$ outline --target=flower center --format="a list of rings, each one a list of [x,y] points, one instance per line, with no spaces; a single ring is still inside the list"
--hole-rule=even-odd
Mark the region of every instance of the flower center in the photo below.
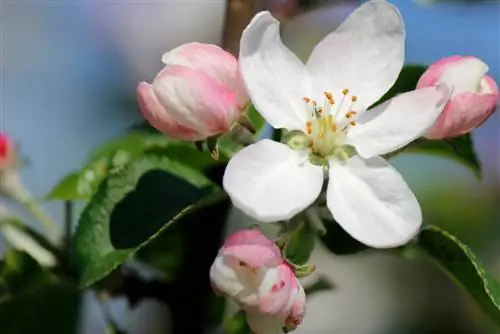
[[[306,145],[310,151],[310,158],[311,162],[321,165],[326,165],[328,158],[334,156],[341,160],[347,159],[351,154],[352,149],[345,144],[346,135],[350,128],[356,126],[357,111],[356,104],[358,97],[349,93],[349,89],[343,89],[337,101],[332,93],[327,91],[323,92],[324,98],[323,106],[319,106],[317,102],[307,97],[303,98],[308,112],[310,116],[305,125],[305,132],[306,136],[301,138],[295,138],[295,142],[299,141]]]

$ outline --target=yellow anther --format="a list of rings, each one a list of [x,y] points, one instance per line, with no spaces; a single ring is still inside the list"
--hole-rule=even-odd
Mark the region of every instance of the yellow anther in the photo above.
[[[355,126],[356,124],[356,122],[355,121],[351,121],[349,124],[352,126]]]
[[[356,102],[357,100],[357,96],[352,96],[351,99],[352,102]]]
[[[332,124],[331,127],[332,131],[335,132],[337,131],[337,127],[336,124]]]
[[[306,121],[306,128],[307,134],[311,134],[313,129],[312,122],[308,121],[307,123]]]
[[[354,111],[350,111],[348,112],[347,112],[345,116],[347,117],[345,118],[350,118],[354,116],[355,114],[356,116],[356,112]]]
[[[347,89],[343,89],[342,93],[343,95],[347,95],[349,92],[349,90]]]
[[[311,98],[305,97],[303,99],[306,103],[310,103],[311,100],[309,99]]]

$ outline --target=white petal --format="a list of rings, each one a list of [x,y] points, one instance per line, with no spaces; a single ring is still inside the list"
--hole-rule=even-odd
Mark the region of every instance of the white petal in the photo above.
[[[469,92],[478,92],[481,86],[481,82],[488,71],[488,66],[482,61],[476,58],[470,58],[450,64],[445,69],[437,84],[444,83],[451,88],[453,95]]]
[[[358,8],[332,33],[328,35],[316,46],[307,63],[307,67],[314,79],[318,79],[323,86],[322,90],[338,91],[343,89],[347,89],[358,98],[359,103],[366,108],[376,102],[395,82],[400,72],[404,62],[404,50],[405,32],[404,23],[397,8],[385,1],[369,1]]]
[[[234,268],[229,264],[230,259],[226,257],[220,255],[216,257],[216,258],[210,270],[210,278],[212,282],[216,287],[216,288],[232,298],[242,292],[245,288],[242,283],[238,274]]]
[[[386,248],[395,247],[405,244],[415,236],[422,222],[422,214],[417,200],[400,174],[383,159],[376,157],[366,160],[356,155],[343,165],[335,162],[330,163],[330,177],[327,192],[327,205],[336,221],[354,238],[369,246],[377,248]]]
[[[266,139],[264,139],[241,150],[228,163],[223,180],[223,184],[234,205],[248,215],[262,222],[272,222],[291,218],[309,206],[318,196],[321,190],[323,182],[323,168],[313,165],[308,161],[306,152],[295,151],[283,144]]]
[[[350,129],[347,135],[347,143],[355,147],[358,153],[363,157],[367,158],[388,153],[400,148],[406,145],[422,135],[428,128],[432,126],[444,107],[449,94],[444,87],[427,87],[399,95],[392,99],[368,111],[363,115],[367,122],[362,118],[358,125]],[[376,117],[369,117],[373,115]]]
[[[307,71],[301,61],[282,43],[279,33],[279,22],[273,18],[269,12],[261,12],[256,15],[244,31],[241,38],[239,59],[241,72],[249,94],[256,108],[269,123],[275,128],[284,128],[304,131],[308,115],[302,98],[308,96],[310,81]]]
[[[258,334],[283,334],[282,328],[285,322],[286,316],[273,316],[265,315],[256,311],[246,311],[246,318],[247,322],[253,333]]]

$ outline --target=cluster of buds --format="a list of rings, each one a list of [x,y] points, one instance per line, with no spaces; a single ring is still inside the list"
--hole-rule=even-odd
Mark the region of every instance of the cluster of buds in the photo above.
[[[276,244],[265,236],[257,229],[250,229],[237,232],[228,238],[220,250],[210,272],[211,281],[215,292],[231,300],[239,307],[246,312],[246,318],[249,326],[255,334],[277,333],[281,330],[286,333],[295,330],[302,321],[305,314],[305,304],[306,298],[304,290],[294,273],[293,269],[285,260]]]

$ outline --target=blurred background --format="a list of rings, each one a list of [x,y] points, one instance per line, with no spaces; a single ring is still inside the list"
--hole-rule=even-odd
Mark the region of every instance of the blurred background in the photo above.
[[[237,50],[239,33],[257,9],[268,9],[283,20],[282,33],[285,44],[305,60],[315,44],[338,25],[362,1],[242,0],[159,1],[97,0],[0,0],[0,128],[19,144],[21,155],[27,159],[22,172],[23,180],[36,195],[42,197],[67,173],[81,167],[90,150],[122,133],[142,120],[135,99],[135,87],[140,80],[151,81],[162,66],[160,59],[164,52],[186,42],[195,41],[225,45],[231,51]],[[428,260],[420,257],[410,261],[383,255],[334,256],[319,245],[313,257],[319,272],[327,275],[336,284],[334,290],[312,296],[308,303],[308,314],[297,334],[417,334],[445,333],[489,334],[498,333],[489,319],[480,311],[471,298],[456,287]],[[469,169],[444,158],[408,154],[394,158],[394,164],[407,180],[422,204],[426,223],[444,226],[470,246],[496,277],[500,277],[500,117],[497,112],[480,128],[473,133],[473,140],[483,167],[483,177],[480,182]],[[442,57],[455,54],[478,56],[490,66],[489,74],[500,83],[500,1],[435,1],[393,0],[405,19],[407,31],[407,64],[428,64]],[[144,300],[131,310],[125,300],[118,299],[109,303],[110,316],[130,333],[166,333],[170,323],[167,307],[153,300]],[[89,293],[81,311],[80,334],[104,333],[104,319],[101,311]],[[62,203],[46,203],[49,215],[62,222]],[[231,216],[229,231],[251,222],[236,213]]]

